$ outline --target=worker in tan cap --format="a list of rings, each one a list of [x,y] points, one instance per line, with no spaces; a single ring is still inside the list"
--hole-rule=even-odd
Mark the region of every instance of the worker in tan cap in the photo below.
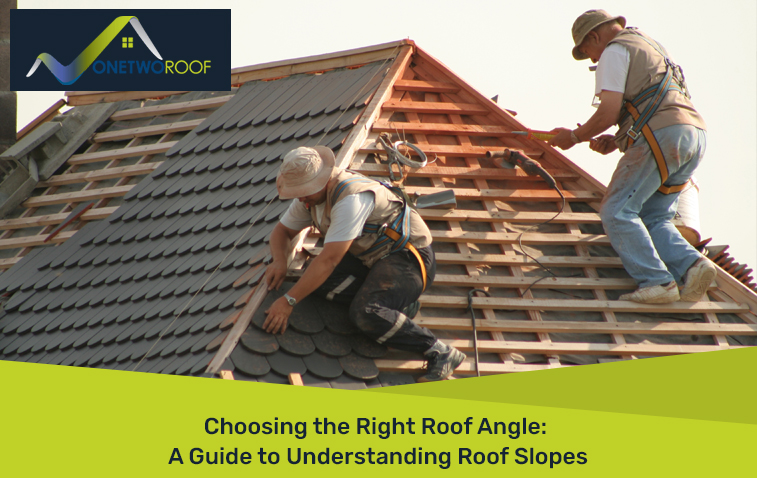
[[[270,306],[263,328],[270,333],[283,333],[294,305],[310,294],[315,293],[330,300],[349,304],[349,316],[353,323],[370,338],[395,348],[422,354],[428,363],[427,372],[419,381],[434,381],[447,379],[465,358],[464,354],[438,340],[431,332],[412,321],[420,306],[417,298],[432,283],[435,273],[435,261],[430,231],[418,213],[407,204],[407,198],[397,194],[381,183],[358,174],[336,169],[333,151],[326,147],[297,147],[285,156],[277,178],[277,187],[280,199],[295,199],[272,232],[270,242],[273,261],[267,268],[265,276],[269,290],[278,288],[283,282],[287,271],[286,254],[288,244],[300,231],[312,225],[324,235],[324,247],[290,291]]]
[[[684,239],[672,223],[680,193],[686,186],[703,157],[706,144],[705,122],[691,102],[682,71],[660,44],[636,28],[626,28],[626,18],[613,16],[603,10],[589,10],[578,17],[572,28],[574,44],[572,55],[577,60],[591,59],[596,64],[595,104],[597,111],[577,129],[557,128],[550,144],[566,150],[578,143],[591,140],[590,149],[605,155],[617,149],[623,152],[601,205],[600,215],[605,230],[627,271],[637,281],[638,289],[619,298],[644,303],[664,303],[700,300],[716,275],[716,267]],[[615,135],[605,134],[592,139],[617,123],[619,129]]]

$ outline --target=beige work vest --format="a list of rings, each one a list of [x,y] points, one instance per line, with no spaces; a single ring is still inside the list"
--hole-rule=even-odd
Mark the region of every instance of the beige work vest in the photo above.
[[[630,60],[624,96],[624,100],[631,101],[644,90],[661,82],[666,72],[666,64],[663,56],[645,40],[641,36],[648,38],[655,43],[650,37],[635,29],[625,29],[607,44],[617,43],[625,47],[629,53]],[[689,124],[701,129],[707,129],[703,117],[698,113],[689,99],[683,94],[675,90],[669,90],[657,110],[648,123],[652,131],[669,126],[679,124]],[[619,125],[619,129],[615,137],[615,141],[621,151],[626,151],[628,139],[627,132],[635,121],[628,115]],[[643,111],[650,99],[638,106],[638,112]]]
[[[328,182],[327,196],[322,219],[319,223],[314,207],[311,211],[311,217],[316,228],[325,236],[331,223],[331,210],[336,203],[349,195],[369,191],[374,194],[375,204],[373,211],[367,219],[366,224],[391,224],[403,210],[403,200],[377,181],[369,179],[359,174],[342,171]],[[370,267],[381,258],[390,252],[391,243],[366,255],[360,255],[371,247],[379,236],[374,233],[363,233],[352,242],[349,252],[361,259],[366,266]],[[414,209],[410,209],[410,243],[417,248],[428,247],[432,242],[431,234],[425,223],[420,216]],[[354,179],[344,187],[334,202],[334,198],[337,187],[341,182],[350,179]]]

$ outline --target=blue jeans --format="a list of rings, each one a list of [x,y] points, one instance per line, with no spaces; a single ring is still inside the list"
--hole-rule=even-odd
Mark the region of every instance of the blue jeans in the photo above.
[[[680,193],[662,194],[656,190],[662,185],[658,168],[647,141],[641,137],[621,157],[601,205],[600,215],[605,231],[628,273],[635,279],[640,288],[669,283],[674,280],[680,284],[684,274],[701,256],[681,235],[671,221],[675,214]],[[667,186],[684,184],[693,174],[703,157],[706,146],[706,132],[690,125],[673,125],[653,132],[665,157],[669,172]]]

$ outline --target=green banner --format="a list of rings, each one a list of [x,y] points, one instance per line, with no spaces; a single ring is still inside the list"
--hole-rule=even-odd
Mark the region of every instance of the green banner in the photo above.
[[[414,476],[420,473],[474,473],[478,476],[502,476],[503,472],[526,476],[704,476],[747,476],[754,473],[751,455],[757,431],[751,398],[755,387],[744,373],[757,363],[757,350],[748,349],[469,379],[357,392],[0,361],[2,392],[2,476],[252,476],[263,473],[286,477],[306,473],[318,476]]]

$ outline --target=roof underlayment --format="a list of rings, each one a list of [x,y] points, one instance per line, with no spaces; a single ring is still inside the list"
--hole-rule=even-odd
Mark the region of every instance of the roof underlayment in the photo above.
[[[510,132],[527,129],[509,113],[490,101],[410,41],[233,71],[231,92],[174,94],[157,101],[124,100],[92,137],[9,218],[0,222],[6,233],[0,240],[5,250],[0,287],[9,297],[0,320],[0,359],[181,374],[200,374],[228,369],[238,379],[349,388],[411,383],[421,370],[421,357],[369,344],[353,328],[342,309],[315,298],[296,308],[289,333],[274,338],[259,328],[265,307],[276,297],[258,286],[267,253],[267,237],[287,204],[277,199],[274,182],[281,156],[299,145],[323,144],[335,148],[339,165],[384,179],[389,175],[375,142],[380,132],[416,143],[435,163],[406,173],[405,191],[422,194],[452,189],[458,199],[455,210],[420,209],[432,232],[438,267],[435,283],[421,298],[422,308],[415,320],[472,357],[473,335],[466,297],[473,288],[486,288],[492,297],[475,296],[481,374],[504,373],[755,345],[757,296],[721,269],[704,302],[646,305],[616,300],[620,294],[636,288],[605,236],[597,212],[605,187],[544,142],[519,138]],[[564,211],[548,224],[535,226],[556,215],[563,202],[542,180],[517,169],[497,169],[484,153],[505,148],[519,149],[540,162],[555,177],[567,200]],[[318,234],[302,235],[295,241],[289,278],[294,280],[320,248]],[[77,103],[139,97],[134,93],[77,95]],[[476,373],[471,357],[456,372],[458,378]],[[548,272],[523,254],[523,249],[552,271]],[[42,243],[57,227],[62,230],[51,242]],[[88,202],[93,206],[77,216]]]

